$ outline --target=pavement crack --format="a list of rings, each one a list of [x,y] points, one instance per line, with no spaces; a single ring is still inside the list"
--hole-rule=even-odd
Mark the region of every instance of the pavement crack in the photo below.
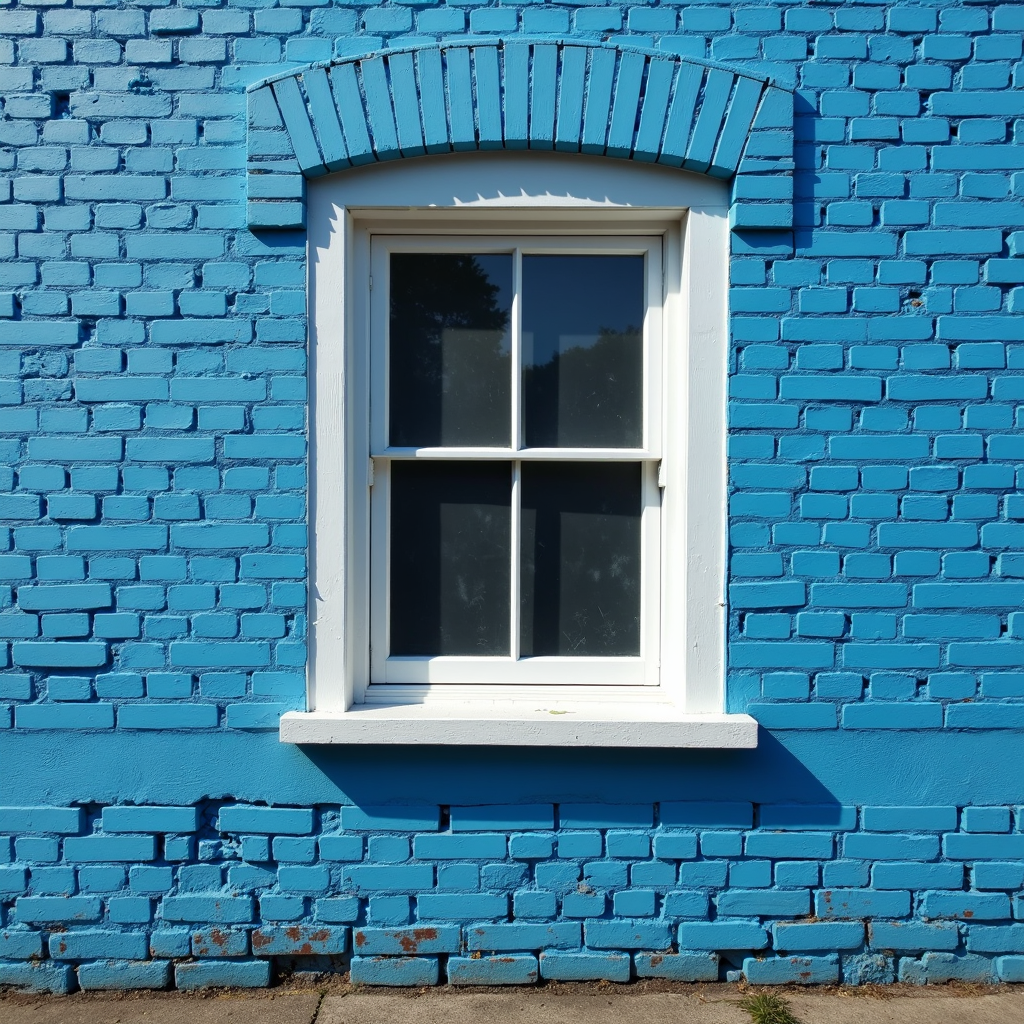
[[[316,1024],[322,1006],[327,995],[326,990],[320,992],[317,1004],[310,1019],[309,1024]]]

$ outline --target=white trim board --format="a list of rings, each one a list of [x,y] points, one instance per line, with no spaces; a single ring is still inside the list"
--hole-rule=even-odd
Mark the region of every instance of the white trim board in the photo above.
[[[342,713],[318,712],[288,712],[281,720],[281,739],[285,742],[312,744],[417,744],[475,746],[654,747],[658,748],[749,749],[757,746],[757,723],[751,716],[731,714],[685,715],[664,704],[659,715],[651,707],[636,711],[633,705],[596,705],[574,711],[520,708],[501,704],[465,705],[404,704],[400,705],[360,705]]]

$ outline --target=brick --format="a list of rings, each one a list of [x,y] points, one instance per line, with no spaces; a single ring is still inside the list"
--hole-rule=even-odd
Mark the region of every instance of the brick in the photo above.
[[[515,954],[510,956],[473,958],[450,957],[447,964],[447,972],[449,983],[453,985],[516,985],[535,984],[539,976],[539,965],[536,957],[528,954]]]
[[[971,952],[991,954],[992,953],[1017,953],[1024,952],[1024,925],[972,925],[967,928],[966,948]]]
[[[462,807],[452,807],[449,812],[452,832],[490,832],[503,830],[550,829],[554,828],[554,809],[552,804],[536,804],[534,805],[486,805]]]
[[[66,860],[77,862],[142,861],[153,860],[156,855],[155,839],[150,836],[90,836],[65,839],[64,852]]]
[[[805,951],[858,949],[864,941],[864,926],[858,922],[822,922],[818,923],[787,923],[773,925],[773,947],[779,951]]]
[[[812,957],[804,956],[758,958],[746,958],[743,962],[743,972],[749,984],[827,984],[839,982],[839,958],[835,953],[827,956]]]
[[[879,891],[850,889],[821,890],[815,894],[815,914],[821,918],[907,917],[910,910],[910,902],[909,893],[898,891]]]
[[[14,963],[0,964],[0,984],[33,992],[47,992],[55,994],[67,994],[72,990],[75,974],[71,966],[33,963]]]
[[[417,903],[420,920],[455,919],[467,917],[477,918],[482,920],[504,918],[508,911],[508,899],[503,895],[480,893],[463,893],[455,895],[430,893],[419,896]]]
[[[127,990],[150,989],[157,990],[167,988],[171,978],[171,964],[167,961],[138,961],[108,960],[103,962],[83,964],[78,967],[77,974],[79,983],[83,990]]]
[[[355,954],[366,956],[395,956],[460,952],[462,946],[461,933],[457,926],[425,926],[400,929],[392,929],[361,927],[353,930],[352,943]]]
[[[71,897],[34,896],[18,898],[15,902],[15,914],[18,922],[45,924],[99,920],[101,913],[101,900],[96,897]]]
[[[723,920],[714,922],[685,922],[679,926],[678,942],[681,948],[696,950],[732,950],[762,949],[767,947],[769,940],[767,932],[761,925],[751,921],[730,921]]]
[[[520,950],[571,949],[578,947],[581,942],[581,925],[573,922],[559,922],[552,924],[515,923],[511,924],[480,924],[466,928],[466,945],[469,950],[477,951],[500,952]]]
[[[669,926],[665,924],[630,921],[588,921],[584,925],[584,939],[586,946],[592,949],[649,949],[667,950],[671,948],[672,938]]]
[[[41,959],[43,955],[43,937],[41,932],[24,929],[9,929],[0,932],[0,952],[5,960],[32,959]]]
[[[943,836],[943,851],[946,857],[961,860],[999,860],[1024,858],[1024,835],[997,835],[950,833]]]
[[[145,934],[98,930],[83,930],[51,935],[49,942],[49,952],[52,959],[129,959],[142,960],[148,956],[148,944]]]
[[[645,953],[637,953],[634,957],[635,970],[638,977],[652,977],[687,982],[718,981],[718,956],[710,953],[695,953],[681,952],[677,954]]]
[[[437,984],[439,977],[439,963],[436,958],[426,957],[373,957],[353,956],[351,963],[351,979],[354,984],[362,984],[401,987],[414,987]]]
[[[163,902],[162,907],[164,920],[199,923],[249,923],[253,917],[253,902],[252,897],[191,894],[166,897]]]
[[[434,887],[434,868],[429,865],[356,865],[344,867],[341,879],[345,885],[365,894],[375,892],[411,892]],[[452,916],[461,917],[465,915],[458,914]]]
[[[271,927],[265,925],[252,932],[251,939],[253,953],[259,955],[316,955],[339,954],[347,951],[347,928],[285,926]]]
[[[0,832],[17,833],[30,833],[34,832],[68,834],[76,834],[82,830],[82,808],[41,807],[0,807]]]
[[[261,960],[209,961],[177,963],[174,968],[174,979],[176,988],[188,990],[223,987],[238,988],[251,988],[266,987],[270,980],[270,961]]]
[[[542,977],[549,980],[572,981],[604,980],[616,982],[627,982],[631,974],[631,965],[629,956],[621,953],[610,953],[606,954],[547,951],[540,955],[540,968]]]
[[[465,836],[437,834],[416,836],[413,841],[413,853],[416,858],[422,860],[453,859],[464,860],[481,859],[504,859],[507,849],[507,841],[504,835],[492,835],[482,834]]]

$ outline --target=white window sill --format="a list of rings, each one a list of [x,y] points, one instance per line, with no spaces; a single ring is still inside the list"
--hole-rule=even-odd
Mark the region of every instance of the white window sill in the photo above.
[[[450,745],[745,749],[757,747],[757,721],[745,714],[686,714],[667,704],[611,702],[556,711],[510,703],[430,703],[391,705],[372,704],[356,705],[344,712],[288,712],[281,718],[280,741],[299,744],[420,744]]]

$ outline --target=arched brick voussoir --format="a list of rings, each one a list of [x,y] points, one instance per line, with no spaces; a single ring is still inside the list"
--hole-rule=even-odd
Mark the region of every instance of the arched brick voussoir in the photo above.
[[[253,229],[292,229],[304,227],[304,179],[367,163],[437,153],[504,149],[562,151],[657,163],[734,181],[733,228],[787,230],[792,224],[792,94],[753,74],[655,51],[619,46],[516,38],[429,44],[314,65],[256,84],[248,92],[248,220]]]

